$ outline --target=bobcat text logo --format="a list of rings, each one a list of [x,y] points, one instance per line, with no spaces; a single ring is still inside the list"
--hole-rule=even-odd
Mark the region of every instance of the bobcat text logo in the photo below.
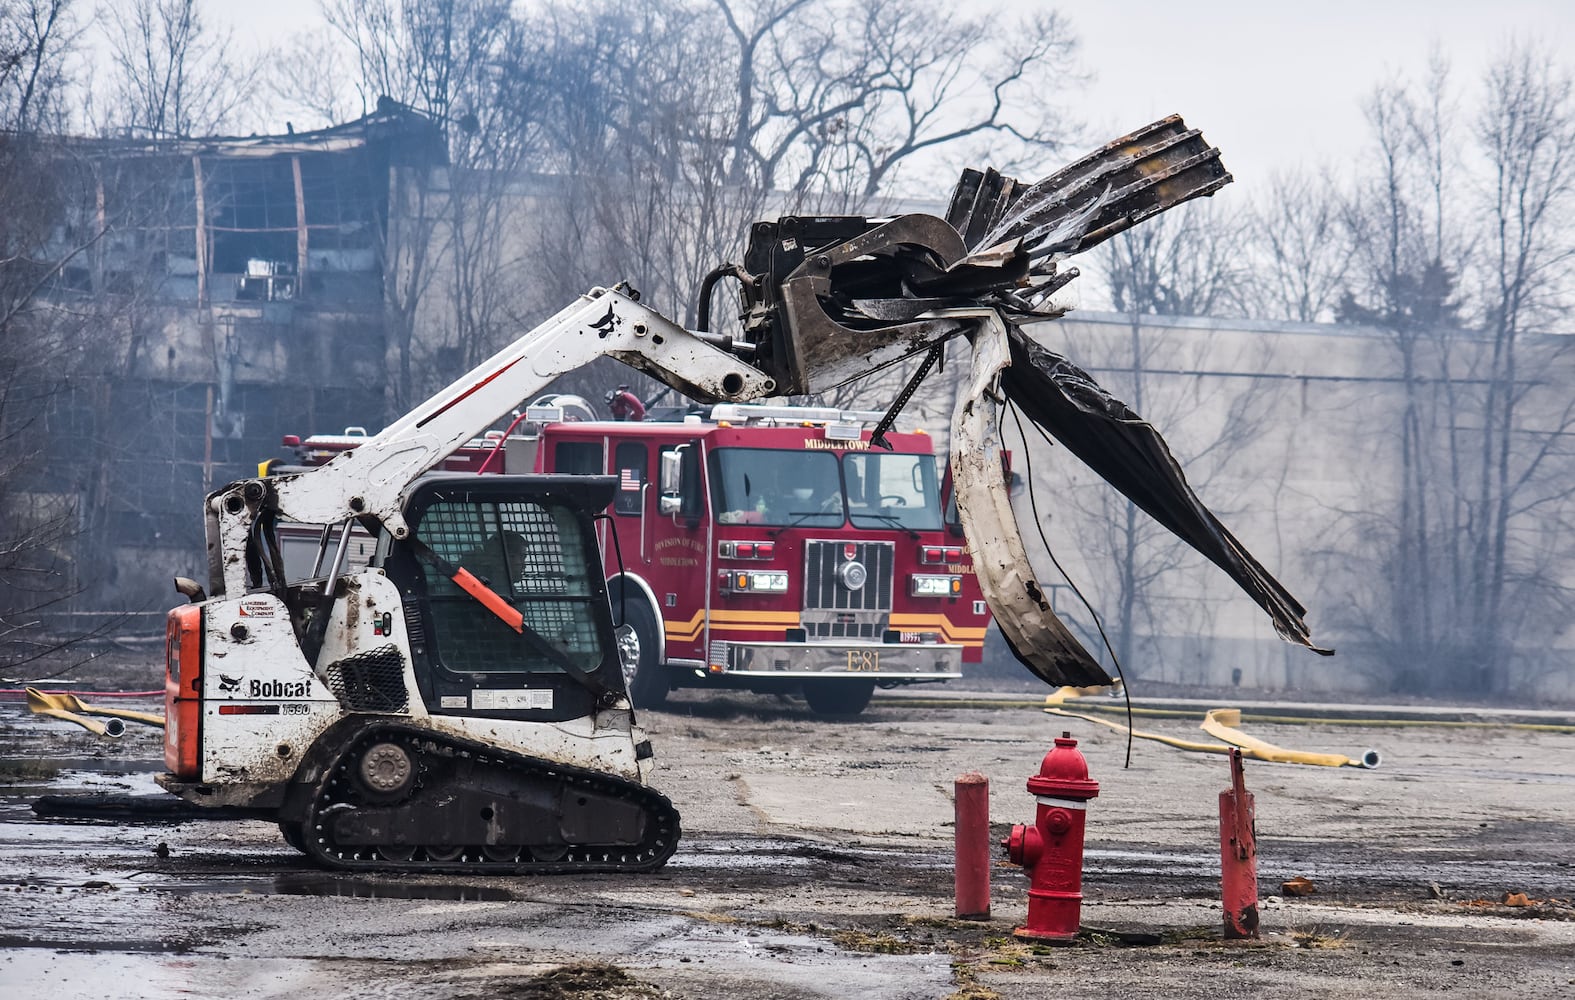
[[[257,698],[305,698],[309,693],[309,683],[305,681],[295,682],[272,680],[261,681],[253,679],[249,683],[248,697]]]

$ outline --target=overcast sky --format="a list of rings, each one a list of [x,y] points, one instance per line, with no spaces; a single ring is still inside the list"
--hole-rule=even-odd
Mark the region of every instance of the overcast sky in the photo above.
[[[1368,132],[1361,107],[1376,85],[1397,75],[1420,78],[1434,46],[1449,60],[1456,83],[1474,86],[1488,62],[1515,39],[1545,42],[1564,66],[1575,71],[1575,2],[1564,0],[1326,0],[1293,3],[1274,0],[1217,0],[1196,4],[1167,3],[1160,0],[1096,1],[1061,5],[1082,37],[1085,62],[1098,76],[1087,89],[1087,116],[1095,134],[1114,136],[1168,113],[1178,112],[1222,151],[1224,161],[1242,184],[1254,188],[1276,169],[1295,167],[1304,158],[1338,167],[1362,147]]]
[[[1219,148],[1243,191],[1257,191],[1275,170],[1310,160],[1339,166],[1357,153],[1367,137],[1361,104],[1377,83],[1401,75],[1420,77],[1434,44],[1451,61],[1458,84],[1474,83],[1490,59],[1514,39],[1535,39],[1549,46],[1566,68],[1575,68],[1575,0],[1301,0],[1211,0],[1189,4],[1165,0],[1086,0],[1055,5],[1070,19],[1082,41],[1082,59],[1094,78],[1076,93],[1091,147],[1164,115],[1177,111]],[[232,24],[239,40],[251,37],[272,44],[318,21],[316,0],[270,0],[262,4],[215,0],[208,9],[215,25]],[[974,0],[1012,10],[1044,0]]]

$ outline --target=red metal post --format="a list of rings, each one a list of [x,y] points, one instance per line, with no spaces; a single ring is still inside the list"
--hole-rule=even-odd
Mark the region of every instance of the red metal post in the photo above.
[[[990,919],[990,884],[989,783],[987,777],[974,771],[960,776],[955,781],[955,881],[956,915],[958,919],[985,920]]]
[[[1233,749],[1230,756],[1232,788],[1220,793],[1219,804],[1222,869],[1222,896],[1224,911],[1224,937],[1228,939],[1258,938],[1259,934],[1259,918],[1257,908],[1257,888],[1254,797],[1245,788],[1243,762],[1241,751]]]
[[[1088,777],[1087,762],[1068,733],[1063,733],[1043,760],[1039,774],[1029,778],[1026,786],[1037,802],[1035,826],[1015,825],[1004,845],[1011,860],[1029,870],[1031,881],[1026,924],[1012,931],[1018,937],[1055,944],[1073,944],[1080,928],[1081,883],[1087,801],[1098,795],[1098,783]]]

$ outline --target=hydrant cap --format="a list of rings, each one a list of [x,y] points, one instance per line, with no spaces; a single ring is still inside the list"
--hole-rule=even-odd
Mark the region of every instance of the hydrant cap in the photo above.
[[[1089,799],[1098,796],[1098,783],[1089,778],[1087,762],[1084,756],[1077,748],[1077,741],[1068,735],[1055,738],[1055,747],[1044,756],[1039,774],[1028,779],[1028,789],[1031,794],[1070,799]]]

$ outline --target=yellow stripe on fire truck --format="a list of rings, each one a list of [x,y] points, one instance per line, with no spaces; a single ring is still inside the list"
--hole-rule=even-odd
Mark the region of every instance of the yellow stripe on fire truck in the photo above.
[[[746,631],[774,631],[796,626],[800,620],[798,612],[744,611],[716,610],[710,615],[713,626]],[[705,613],[700,609],[687,622],[664,621],[664,630],[669,641],[695,641],[702,630]]]
[[[943,614],[892,614],[890,618],[890,627],[895,630],[912,632],[927,631],[938,632],[946,642],[968,645],[982,643],[988,628],[955,625]],[[772,632],[798,625],[799,612],[790,612],[714,610],[711,617],[713,627],[742,632]],[[703,630],[704,610],[696,612],[688,621],[664,621],[664,631],[669,642],[696,641]]]
[[[937,613],[929,614],[910,614],[892,613],[889,619],[890,627],[895,630],[904,631],[938,631],[947,642],[967,644],[976,644],[983,641],[989,628],[985,627],[954,625],[946,615]]]

